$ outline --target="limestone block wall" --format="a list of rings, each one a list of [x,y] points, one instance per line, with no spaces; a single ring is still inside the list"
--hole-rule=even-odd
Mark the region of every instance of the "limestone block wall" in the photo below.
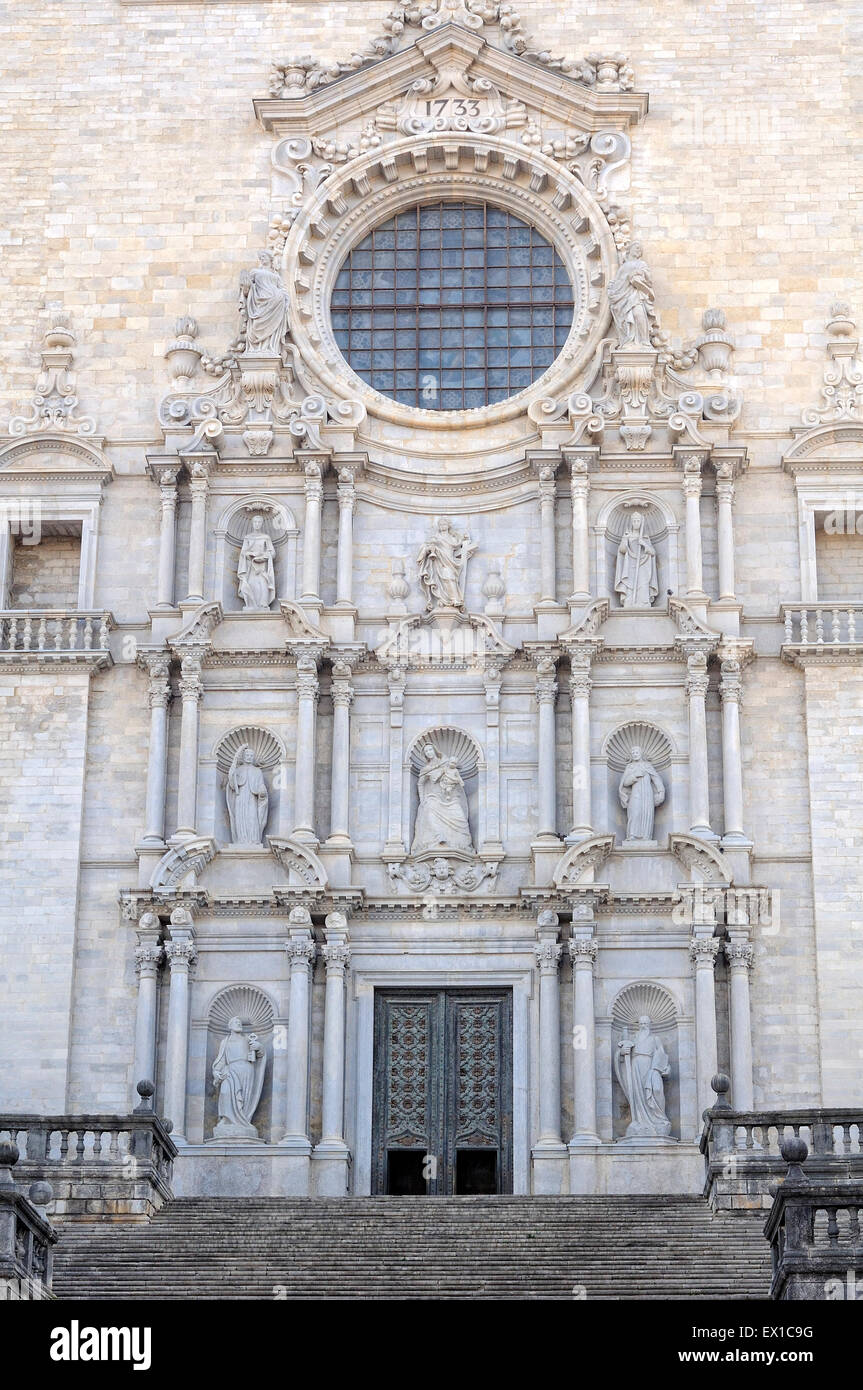
[[[44,536],[37,545],[16,544],[14,548],[9,603],[12,608],[23,607],[73,609],[77,607],[79,570],[80,566],[80,538],[73,536]]]
[[[850,534],[832,533],[818,525],[815,534],[816,565],[818,597],[822,600],[859,603],[863,597],[863,536],[850,529],[855,524],[853,519],[849,526]]]

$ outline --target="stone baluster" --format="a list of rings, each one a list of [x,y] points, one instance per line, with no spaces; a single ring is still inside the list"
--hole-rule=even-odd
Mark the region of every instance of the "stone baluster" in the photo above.
[[[735,1110],[750,1111],[754,1110],[753,1061],[750,998],[750,975],[754,962],[754,951],[745,933],[735,932],[732,927],[724,950],[729,969],[729,989],[731,1048],[732,1097]]]
[[[538,816],[537,839],[556,838],[556,728],[555,707],[558,690],[556,675],[556,657],[543,654],[537,658],[537,675],[535,693],[539,714],[538,737]]]
[[[347,1190],[347,1168],[349,1156],[344,1136],[346,1009],[345,981],[350,959],[347,917],[336,910],[325,918],[325,944],[322,949],[326,970],[323,1058],[322,1136],[315,1150],[315,1161],[328,1160],[318,1171],[317,1192],[322,1195],[344,1195]]]
[[[351,848],[349,820],[350,816],[349,799],[350,775],[350,711],[355,692],[350,682],[351,666],[347,661],[340,659],[333,662],[332,670],[331,695],[333,707],[333,729],[331,761],[331,800],[330,831],[327,844],[336,847]]]
[[[176,539],[177,489],[177,476],[180,468],[162,469],[159,474],[160,508],[160,538],[158,568],[157,608],[172,609],[174,601]]]
[[[721,678],[719,687],[722,715],[722,748],[724,816],[724,844],[748,844],[743,828],[743,790],[742,761],[739,711],[742,698],[741,665],[736,659],[723,659],[721,663]]]
[[[173,1122],[172,1140],[184,1142],[189,1040],[189,985],[191,969],[197,958],[194,929],[191,912],[181,905],[173,910],[170,921],[171,937],[164,947],[170,970],[170,980],[165,1067],[164,1108],[166,1117]]]
[[[597,1131],[595,1012],[594,999],[594,969],[597,952],[597,943],[593,933],[593,923],[577,922],[574,909],[572,932],[569,943],[569,952],[572,963],[574,1091],[574,1130],[570,1146],[592,1145],[599,1142]]]
[[[535,952],[539,976],[539,1120],[540,1132],[536,1148],[560,1150],[562,1146],[561,1130],[560,1025],[559,970],[562,947],[558,939],[559,918],[556,912],[546,909],[538,914]]]
[[[573,591],[570,602],[585,603],[591,598],[588,517],[588,504],[590,488],[590,479],[587,459],[577,455],[570,455],[572,522],[572,551]]]
[[[554,467],[544,462],[538,469],[540,514],[540,575],[541,589],[540,602],[553,604],[556,600],[556,543],[555,510],[556,492]]]
[[[707,666],[707,656],[703,651],[697,650],[688,655],[688,673],[686,684],[689,712],[689,764],[690,830],[693,835],[712,840],[716,838],[710,827],[709,818],[709,774],[706,717],[706,698],[709,682]]]
[[[702,489],[701,462],[700,456],[692,455],[685,459],[683,484],[686,502],[686,530],[687,598],[704,601],[706,597],[703,590],[702,544],[700,505]]]
[[[337,591],[336,602],[338,606],[353,607],[353,519],[356,506],[355,472],[348,468],[341,468],[338,477],[338,496],[339,518],[337,572]]]
[[[316,950],[311,927],[311,916],[306,908],[299,906],[292,909],[289,915],[289,939],[286,947],[290,972],[287,1042],[289,1088],[287,1099],[285,1136],[281,1142],[301,1154],[309,1155],[311,1151],[309,1136],[309,1070],[312,973]]]
[[[712,1106],[711,1079],[718,1069],[717,1056],[717,1037],[714,966],[720,943],[714,936],[695,932],[690,941],[690,956],[695,968],[696,1079],[697,1118],[696,1133],[700,1132],[702,1110]]]
[[[590,675],[593,647],[587,646],[582,649],[571,649],[570,688],[572,747],[572,787],[573,819],[568,841],[575,843],[593,835],[592,814],[590,728],[590,694],[592,686]]]
[[[297,718],[295,764],[294,817],[293,837],[313,845],[317,844],[315,829],[315,796],[317,709],[319,697],[318,667],[322,652],[320,648],[295,648],[297,701]]]
[[[733,601],[735,597],[735,567],[732,507],[734,496],[733,470],[730,464],[724,462],[716,469],[716,490],[718,557],[719,599]]]
[[[154,912],[144,912],[137,923],[137,945],[135,949],[135,965],[138,984],[136,1008],[134,1055],[132,1085],[133,1103],[137,1103],[137,1083],[143,1080],[154,1081],[156,1068],[156,1037],[159,969],[165,957],[161,942],[161,923]]]
[[[204,597],[204,577],[206,546],[207,502],[209,483],[209,468],[206,460],[197,459],[187,463],[191,498],[191,515],[189,543],[187,602],[202,602]]]
[[[321,524],[323,493],[323,475],[327,460],[326,456],[304,457],[305,522],[304,527],[302,568],[302,587],[301,602],[320,606]]]
[[[181,656],[181,678],[179,682],[179,691],[182,703],[178,782],[177,819],[177,835],[190,837],[196,834],[198,753],[200,703],[203,692],[203,683],[201,678],[202,654],[198,651],[184,651]]]
[[[171,697],[171,687],[169,678],[170,660],[167,652],[143,657],[148,673],[148,696],[150,711],[150,728],[146,790],[144,843],[159,844],[164,843],[166,796],[168,723],[168,708]]]

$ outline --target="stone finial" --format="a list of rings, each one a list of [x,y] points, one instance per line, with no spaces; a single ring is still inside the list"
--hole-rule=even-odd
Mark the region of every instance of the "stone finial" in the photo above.
[[[141,1099],[140,1104],[134,1108],[133,1113],[152,1113],[153,1107],[152,1098],[155,1092],[155,1087],[153,1081],[146,1079],[140,1079],[136,1086],[136,1090]]]
[[[288,919],[291,926],[305,928],[310,928],[312,924],[311,914],[307,908],[301,905],[296,905],[290,911]]]
[[[705,309],[702,318],[703,333],[696,339],[695,345],[702,368],[714,379],[718,379],[730,369],[734,341],[727,329],[725,312],[716,307]]]
[[[801,1166],[805,1161],[809,1152],[807,1143],[798,1135],[792,1135],[782,1139],[780,1143],[780,1152],[783,1159],[788,1165],[788,1171],[786,1175],[786,1182],[807,1182],[808,1180]]]
[[[196,373],[201,359],[205,353],[195,342],[199,331],[197,322],[192,316],[183,316],[177,319],[175,326],[175,337],[168,345],[164,354],[176,390],[187,389]]]
[[[29,404],[29,415],[14,416],[9,422],[9,433],[14,436],[46,430],[82,435],[95,434],[96,424],[94,417],[78,415],[77,376],[74,366],[74,349],[78,341],[67,314],[53,313],[50,326],[43,335],[40,353],[40,369]]]
[[[347,932],[348,928],[348,920],[346,914],[340,911],[334,911],[327,914],[325,921],[325,927],[328,932]]]
[[[714,1110],[728,1110],[732,1108],[727,1097],[731,1086],[731,1079],[726,1073],[718,1072],[711,1078],[711,1086],[717,1097],[713,1107]]]
[[[0,1144],[0,1187],[9,1187],[14,1186],[14,1179],[12,1175],[12,1169],[19,1159],[20,1153],[17,1144],[10,1140],[2,1140]]]
[[[190,930],[193,926],[193,920],[191,912],[187,907],[180,905],[173,909],[170,916],[171,927]]]
[[[52,1186],[48,1181],[40,1180],[32,1183],[29,1188],[28,1194],[31,1202],[39,1215],[43,1220],[48,1221],[47,1209],[54,1199],[54,1191]]]

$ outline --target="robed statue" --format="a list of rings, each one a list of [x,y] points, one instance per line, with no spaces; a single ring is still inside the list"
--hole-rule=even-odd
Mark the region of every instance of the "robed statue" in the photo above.
[[[630,759],[623,773],[619,786],[619,797],[621,805],[627,812],[627,841],[653,841],[655,809],[665,800],[665,785],[651,763],[643,759],[641,747],[635,746],[631,750]]]
[[[477,548],[467,533],[461,534],[454,530],[446,517],[437,520],[435,534],[422,545],[417,558],[420,579],[427,595],[427,609],[430,611],[437,607],[463,609],[466,571],[468,560]]]
[[[642,258],[642,244],[634,241],[629,247],[615,274],[609,283],[607,292],[609,304],[618,336],[619,348],[630,346],[650,347],[652,324],[654,317],[654,291],[648,266]]]
[[[614,589],[623,608],[646,608],[652,606],[658,594],[658,578],[655,548],[645,530],[643,513],[634,510],[630,517],[623,537],[618,547],[614,584]]]
[[[670,1066],[667,1053],[661,1042],[651,1031],[651,1019],[647,1016],[641,1016],[638,1021],[638,1028],[634,1038],[627,1038],[620,1042],[614,1057],[615,1073],[629,1105],[631,1120],[626,1131],[626,1138],[666,1138],[670,1135],[671,1123],[666,1114],[663,1078],[668,1075]]]
[[[213,1131],[213,1139],[257,1139],[258,1135],[252,1120],[260,1100],[266,1065],[266,1055],[254,1033],[244,1034],[242,1022],[238,1016],[229,1020],[227,1036],[222,1041],[212,1067],[213,1082],[218,1090],[218,1119]]]
[[[471,852],[473,848],[464,784],[455,758],[440,755],[430,742],[422,749],[425,761],[419,772],[418,781],[419,804],[412,847],[412,854],[444,848]]]
[[[240,845],[261,845],[268,815],[269,803],[268,792],[263,773],[255,761],[253,750],[244,743],[235,753],[228,774],[226,788],[226,799],[230,823],[232,843]]]
[[[270,252],[264,251],[259,254],[259,267],[241,274],[239,309],[245,332],[245,350],[246,354],[276,357],[282,356],[289,330],[289,296],[276,269]]]
[[[274,563],[275,551],[271,537],[263,530],[263,517],[255,514],[252,521],[252,528],[244,538],[238,563],[238,594],[247,610],[269,610],[275,596]]]

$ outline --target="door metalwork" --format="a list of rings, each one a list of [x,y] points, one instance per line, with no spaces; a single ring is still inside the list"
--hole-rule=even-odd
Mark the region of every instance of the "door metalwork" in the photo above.
[[[512,991],[499,989],[376,990],[375,1005],[373,1192],[408,1195],[462,1194],[512,1191]]]

